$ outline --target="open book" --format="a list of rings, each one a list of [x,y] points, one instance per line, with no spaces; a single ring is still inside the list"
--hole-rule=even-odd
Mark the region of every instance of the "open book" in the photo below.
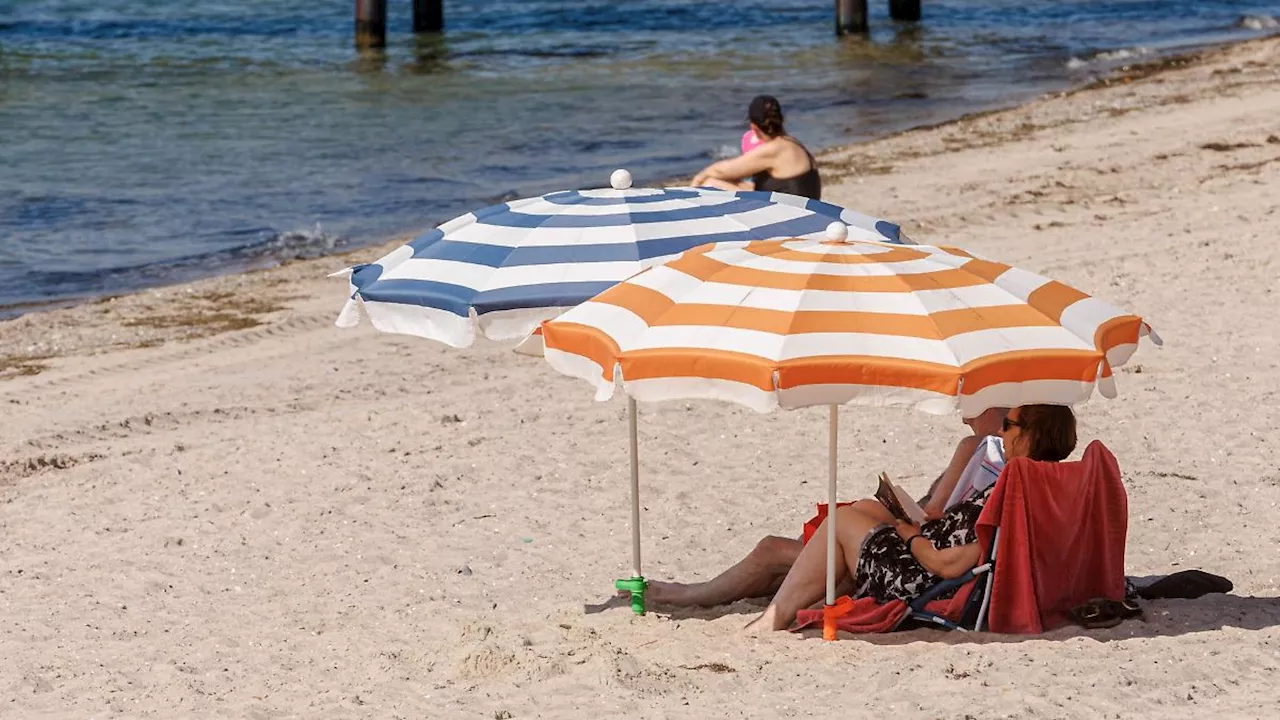
[[[918,525],[926,520],[925,511],[903,489],[892,482],[883,471],[879,476],[879,484],[874,497],[888,509],[891,514],[898,519]]]

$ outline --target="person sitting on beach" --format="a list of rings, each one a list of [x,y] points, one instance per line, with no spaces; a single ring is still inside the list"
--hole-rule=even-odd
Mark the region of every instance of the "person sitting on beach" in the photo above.
[[[753,190],[767,192],[781,192],[817,199],[821,198],[821,182],[816,161],[806,148],[797,140],[786,133],[783,123],[784,118],[778,100],[771,96],[762,95],[753,99],[749,105],[748,116],[751,131],[762,140],[761,144],[743,155],[714,163],[697,174],[691,184],[695,187],[712,187],[725,190]]]
[[[878,603],[911,599],[941,580],[959,577],[980,563],[983,552],[977,540],[977,522],[994,485],[945,511],[942,516],[918,526],[900,521],[890,525],[852,506],[837,508],[836,573],[852,577],[853,597],[873,597]],[[1002,439],[1006,456],[1053,462],[1064,460],[1076,445],[1076,420],[1069,406],[1027,405],[1011,410],[1003,422]],[[811,541],[799,554],[778,591],[764,612],[745,628],[750,632],[786,630],[794,621],[798,611],[820,601],[825,590],[827,520],[823,521]]]
[[[777,536],[765,536],[746,557],[713,579],[700,583],[649,581],[646,598],[652,603],[677,607],[722,605],[745,599],[768,596],[776,592],[806,544],[802,539]],[[947,467],[936,479],[920,503],[928,518],[940,518],[947,507],[985,489],[994,482],[1004,464],[999,436],[1008,408],[992,408],[974,417],[962,419],[973,433],[959,441]],[[882,504],[872,498],[847,505],[880,523],[891,524],[895,520]]]

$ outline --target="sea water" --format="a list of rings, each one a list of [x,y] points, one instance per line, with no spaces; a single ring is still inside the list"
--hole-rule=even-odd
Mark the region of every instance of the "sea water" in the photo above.
[[[353,50],[352,1],[214,0],[192,3],[157,0],[0,0],[0,313],[318,255],[428,226],[495,201],[561,189],[604,186],[612,169],[627,167],[641,184],[688,176],[714,158],[735,152],[751,96],[772,93],[782,100],[789,130],[815,149],[1012,103],[1089,78],[1117,64],[1210,44],[1276,32],[1280,0],[923,0],[924,20],[917,24],[893,23],[884,2],[872,2],[868,38],[836,38],[831,0],[445,0],[447,31],[437,36],[412,36],[410,0],[390,1],[388,47],[380,54]]]

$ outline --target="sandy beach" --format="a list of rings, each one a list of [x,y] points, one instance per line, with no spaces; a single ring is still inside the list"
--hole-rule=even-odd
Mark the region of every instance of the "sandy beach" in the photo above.
[[[624,403],[594,403],[588,387],[495,344],[458,352],[415,339],[332,327],[346,287],[327,273],[383,254],[390,246],[26,315],[0,324],[0,718],[443,718],[752,717],[1003,718],[1274,717],[1280,710],[1280,438],[1280,298],[1275,291],[1280,259],[1280,38],[1203,52],[1013,108],[829,152],[822,159],[828,200],[900,223],[917,242],[955,245],[1056,278],[1144,315],[1166,340],[1161,350],[1146,344],[1119,376],[1119,400],[1094,399],[1080,407],[1081,444],[1099,437],[1118,457],[1130,495],[1127,572],[1137,576],[1197,567],[1232,579],[1234,594],[1146,603],[1146,619],[1092,632],[1069,626],[1036,638],[917,631],[823,643],[815,634],[743,635],[755,604],[637,616],[610,600],[612,580],[630,572]],[[795,534],[826,490],[825,410],[762,414],[710,402],[640,407],[645,572],[650,578],[705,579],[744,555],[763,534]],[[957,419],[848,407],[840,440],[843,495],[867,496],[875,471],[890,469],[919,491],[937,474],[962,428]]]

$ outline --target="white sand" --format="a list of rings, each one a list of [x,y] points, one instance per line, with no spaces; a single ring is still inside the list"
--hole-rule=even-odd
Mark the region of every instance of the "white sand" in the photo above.
[[[809,635],[742,636],[752,605],[633,618],[626,607],[587,613],[630,568],[623,403],[595,404],[587,387],[494,345],[458,353],[415,339],[332,328],[344,286],[323,276],[344,263],[332,258],[35,315],[0,324],[0,609],[0,717],[454,718],[737,717],[1167,717],[1273,717],[1280,707],[1280,507],[1280,298],[1276,297],[1280,192],[1280,40],[1217,51],[1186,67],[835,152],[826,158],[830,200],[903,222],[917,240],[960,246],[1046,274],[1144,314],[1167,340],[1162,351],[1146,346],[1119,377],[1120,400],[1094,399],[1081,408],[1082,442],[1101,437],[1119,457],[1130,492],[1129,572],[1138,575],[1198,566],[1233,579],[1235,594],[1147,604],[1149,620],[1089,633],[1068,627],[1041,637],[962,636],[926,630],[826,644]],[[683,403],[641,407],[646,574],[655,578],[703,579],[740,557],[765,533],[793,533],[824,492],[826,423],[821,410],[760,416],[727,405]],[[867,494],[874,470],[889,469],[918,490],[937,472],[960,427],[955,419],[855,408],[845,411],[841,466],[847,495]]]

